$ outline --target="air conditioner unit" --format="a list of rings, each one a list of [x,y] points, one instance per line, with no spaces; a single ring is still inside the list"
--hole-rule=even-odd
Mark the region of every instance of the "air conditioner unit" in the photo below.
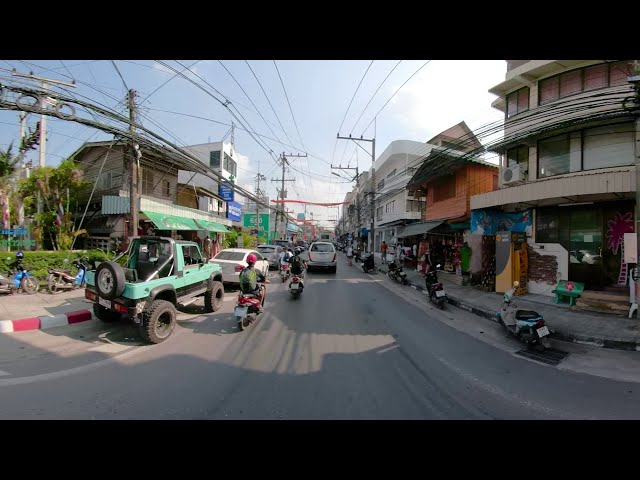
[[[507,168],[502,171],[502,184],[508,184],[518,182],[524,180],[524,174],[526,173],[519,163],[515,165]]]

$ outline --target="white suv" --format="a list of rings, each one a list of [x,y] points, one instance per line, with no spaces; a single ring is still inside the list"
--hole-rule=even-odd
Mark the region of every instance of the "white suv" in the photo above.
[[[309,270],[316,268],[317,269],[328,269],[336,274],[337,266],[336,251],[334,245],[329,242],[313,242],[307,252],[308,256],[307,265]]]

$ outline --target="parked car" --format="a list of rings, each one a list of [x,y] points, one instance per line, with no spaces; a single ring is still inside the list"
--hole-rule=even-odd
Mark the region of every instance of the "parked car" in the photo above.
[[[271,244],[280,246],[284,248],[293,248],[293,244],[290,240],[282,239],[276,239],[271,242]]]
[[[307,262],[308,270],[317,269],[327,269],[335,273],[337,270],[336,250],[332,243],[319,241],[311,244],[311,245],[308,251],[308,258]]]
[[[269,263],[269,267],[279,270],[280,264],[280,254],[285,250],[282,246],[270,244],[262,244],[257,246],[257,250],[267,259]]]
[[[223,283],[239,284],[239,274],[247,266],[246,257],[252,253],[256,256],[257,260],[255,267],[258,270],[266,277],[269,270],[269,261],[257,250],[250,249],[229,248],[220,251],[210,262],[219,264],[222,270],[222,277]]]

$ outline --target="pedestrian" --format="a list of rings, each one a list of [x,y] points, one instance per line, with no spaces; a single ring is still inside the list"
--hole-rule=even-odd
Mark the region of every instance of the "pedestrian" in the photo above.
[[[204,249],[204,257],[208,263],[211,257],[211,253],[212,243],[210,238],[208,234],[204,240],[203,251]]]
[[[218,240],[218,236],[216,233],[212,240],[211,254],[211,258],[213,258],[219,253],[220,249],[220,244]]]
[[[382,260],[382,264],[386,264],[386,258],[388,247],[385,241],[383,240],[381,245],[380,248]]]
[[[352,265],[353,249],[351,244],[348,244],[346,248],[346,254],[349,267],[350,266]]]

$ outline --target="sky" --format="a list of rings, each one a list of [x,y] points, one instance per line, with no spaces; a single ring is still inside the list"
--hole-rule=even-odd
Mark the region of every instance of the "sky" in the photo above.
[[[125,96],[128,88],[138,91],[142,125],[181,146],[220,141],[229,131],[232,120],[236,125],[234,136],[236,152],[240,154],[237,183],[251,192],[258,172],[267,176],[267,195],[276,199],[275,179],[282,175],[274,159],[282,153],[309,153],[307,158],[288,158],[291,166],[286,176],[296,180],[287,184],[288,198],[324,202],[342,201],[353,185],[332,175],[330,165],[356,166],[362,171],[370,169],[372,158],[349,141],[336,139],[336,135],[375,138],[377,156],[394,140],[411,140],[423,142],[463,120],[474,131],[487,124],[503,120],[504,114],[490,106],[495,97],[487,91],[504,80],[507,66],[504,60],[374,60],[296,61],[233,60],[167,60],[161,61],[183,72],[206,90],[223,101],[228,98],[242,122],[257,133],[262,146],[239,126],[228,109],[209,94],[154,60],[0,60],[0,82],[16,81],[9,71],[14,68],[19,72],[64,81],[76,80],[77,87],[67,90],[86,101],[126,113]],[[48,117],[47,164],[55,166],[87,141],[110,140],[112,136],[80,124]],[[19,135],[18,112],[0,111],[0,148],[5,149],[12,142],[16,145]],[[336,208],[314,206],[307,209],[317,219],[337,218]],[[287,204],[296,213],[305,211],[302,205]],[[28,124],[32,129],[39,118],[30,114]],[[31,151],[28,158],[37,164],[38,152]]]

